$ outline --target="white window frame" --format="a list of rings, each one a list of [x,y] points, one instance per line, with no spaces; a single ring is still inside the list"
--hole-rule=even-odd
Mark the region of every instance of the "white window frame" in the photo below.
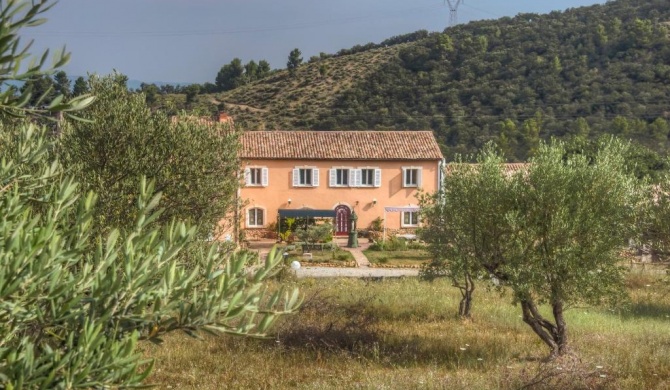
[[[250,166],[245,168],[244,174],[245,180],[245,186],[252,187],[267,187],[269,180],[269,175],[268,168],[263,166]],[[255,178],[253,172],[255,170],[257,170],[260,182],[255,182]]]
[[[350,167],[332,167],[329,171],[329,187],[356,187],[359,176],[358,170],[354,169]],[[339,179],[341,178],[339,172],[346,173],[347,179],[346,184],[342,183]]]
[[[266,209],[262,207],[256,206],[252,207],[251,207],[246,210],[246,227],[249,228],[261,228],[265,226],[266,216]],[[254,211],[252,210],[258,210],[255,212],[256,214],[255,218],[257,223],[258,219],[258,212],[260,211],[262,218],[262,224],[251,224],[250,212]]]
[[[401,227],[405,228],[405,227],[409,228],[414,227],[419,227],[420,223],[420,213],[417,209],[417,211],[403,211],[401,214]],[[410,215],[409,218],[410,223],[405,223],[405,217],[408,213]],[[412,223],[412,219],[414,215],[415,220],[416,219],[415,224]]]
[[[293,187],[319,187],[319,169],[315,167],[311,166],[297,166],[293,168],[292,179]],[[301,178],[300,171],[303,170],[311,170],[311,183],[307,184],[301,183]]]
[[[402,183],[404,188],[417,188],[422,186],[422,167],[417,167],[412,166],[408,167],[402,167]],[[408,173],[416,170],[416,176],[413,181],[415,183],[408,183]]]
[[[359,176],[360,180],[358,181],[359,187],[367,187],[369,188],[374,187],[376,188],[381,187],[381,169],[377,167],[361,167],[356,170],[359,172]],[[363,170],[372,170],[372,184],[363,184]]]

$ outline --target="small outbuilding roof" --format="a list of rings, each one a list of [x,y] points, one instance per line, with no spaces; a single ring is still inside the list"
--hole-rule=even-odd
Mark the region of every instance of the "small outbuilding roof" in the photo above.
[[[518,171],[526,171],[530,164],[528,163],[503,163],[502,166],[502,171],[507,175],[513,174]],[[470,163],[450,163],[445,166],[445,170],[447,174],[451,173],[457,166],[462,165],[468,167],[476,168],[480,164]]]
[[[443,157],[432,131],[251,131],[243,134],[241,138],[241,157],[248,159],[288,159],[311,160],[317,159],[328,160],[441,160]]]

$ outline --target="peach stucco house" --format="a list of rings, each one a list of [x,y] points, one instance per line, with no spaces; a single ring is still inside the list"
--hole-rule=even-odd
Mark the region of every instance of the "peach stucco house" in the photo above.
[[[375,218],[384,218],[388,234],[411,233],[419,226],[417,195],[420,190],[431,193],[439,188],[443,163],[443,156],[432,132],[428,131],[257,131],[244,133],[241,138],[241,158],[244,170],[244,183],[240,190],[240,197],[243,203],[240,223],[247,240],[269,235],[268,226],[278,221],[279,215],[287,216],[305,212],[332,218],[337,235],[349,233],[351,212],[357,212],[359,229],[366,229]]]

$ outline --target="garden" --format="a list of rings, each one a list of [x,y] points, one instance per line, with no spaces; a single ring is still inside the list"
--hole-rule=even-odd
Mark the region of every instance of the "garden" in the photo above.
[[[368,249],[363,252],[370,262],[372,267],[405,268],[420,268],[422,265],[431,261],[432,257],[424,244],[416,241],[411,241],[401,238],[392,237],[384,241],[373,242]]]
[[[293,218],[286,218],[283,231],[279,236],[288,242],[278,247],[283,251],[286,265],[296,260],[305,265],[318,266],[351,267],[356,266],[356,262],[351,253],[338,247],[337,243],[333,242],[333,225],[327,221],[311,220],[304,220]]]

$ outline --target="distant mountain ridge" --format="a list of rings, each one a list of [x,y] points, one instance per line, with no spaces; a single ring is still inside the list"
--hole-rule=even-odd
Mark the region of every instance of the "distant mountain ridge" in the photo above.
[[[368,129],[433,129],[447,156],[475,151],[488,141],[497,141],[511,160],[526,160],[541,139],[553,137],[594,139],[603,134],[615,134],[633,140],[663,153],[667,152],[670,115],[670,2],[663,0],[617,0],[602,4],[546,14],[520,14],[515,17],[473,22],[428,35],[423,39],[389,46],[383,45],[361,46],[335,57],[316,58],[300,67],[293,77],[284,71],[224,93],[198,96],[198,102],[209,107],[223,106],[239,125],[250,130],[277,129],[332,129],[345,130]]]
[[[154,84],[159,87],[164,85],[183,86],[189,85],[195,83],[177,82],[152,81],[149,82],[133,79],[129,79],[127,83],[128,89],[135,90],[140,88],[141,84]]]

